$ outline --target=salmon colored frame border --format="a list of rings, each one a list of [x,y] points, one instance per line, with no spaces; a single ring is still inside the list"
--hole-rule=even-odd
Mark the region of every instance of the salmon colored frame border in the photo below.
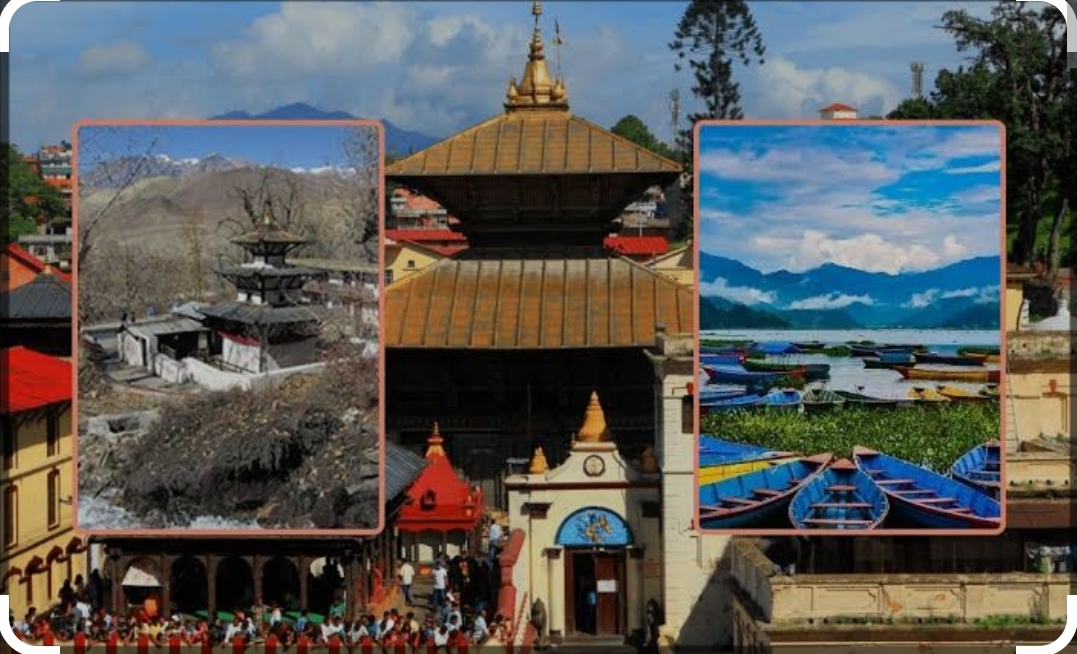
[[[385,351],[381,325],[385,307],[384,269],[385,179],[385,130],[381,121],[369,120],[126,120],[94,119],[78,121],[72,127],[72,224],[73,230],[72,291],[74,307],[78,307],[78,212],[79,130],[86,127],[206,127],[234,128],[271,127],[373,128],[377,131],[379,144],[377,157],[379,198],[377,216],[379,222],[378,239],[378,347],[379,463],[378,520],[376,528],[360,530],[335,529],[321,530],[273,529],[233,529],[198,530],[182,529],[140,530],[83,530],[78,527],[78,360],[80,340],[77,313],[73,319],[72,342],[72,389],[72,428],[73,436],[72,459],[74,485],[72,493],[72,530],[83,536],[114,537],[149,536],[186,539],[212,537],[248,538],[291,537],[370,537],[380,535],[384,529],[386,520],[385,473],[386,436],[385,383]]]
[[[693,238],[694,242],[696,297],[696,342],[693,375],[697,375],[700,368],[700,347],[701,333],[699,321],[700,275],[699,255],[701,250],[700,235],[700,137],[703,129],[709,127],[796,127],[813,128],[844,127],[979,127],[994,126],[999,130],[1001,148],[999,177],[1000,181],[1000,351],[999,368],[1001,372],[999,385],[1000,435],[1000,527],[992,530],[974,529],[961,530],[943,529],[806,530],[794,529],[746,529],[714,530],[701,528],[699,497],[699,451],[698,442],[701,426],[698,390],[694,398],[694,429],[693,448],[694,470],[692,526],[701,534],[735,536],[843,536],[864,538],[894,536],[984,536],[999,535],[1005,531],[1007,515],[1006,434],[1007,347],[1005,287],[1006,273],[1006,126],[998,120],[856,120],[703,120],[696,123],[693,130]]]

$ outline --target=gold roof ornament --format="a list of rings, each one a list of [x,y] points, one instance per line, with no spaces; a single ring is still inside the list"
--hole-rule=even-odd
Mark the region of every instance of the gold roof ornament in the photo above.
[[[44,266],[41,274],[50,276],[54,274],[53,268],[51,264],[46,263]]]
[[[576,440],[582,443],[597,443],[607,441],[609,435],[603,409],[602,409],[597,392],[593,391],[591,395],[589,404],[586,410],[584,421],[578,432]]]
[[[543,450],[542,447],[536,447],[530,463],[528,473],[534,475],[547,473],[548,469],[548,463]]]
[[[444,439],[440,434],[438,422],[435,421],[432,432],[427,441],[428,447],[425,458],[430,459],[447,456],[443,447]]]
[[[563,111],[568,111],[567,93],[563,81],[551,75],[545,53],[545,48],[539,21],[543,11],[540,1],[534,0],[531,13],[534,17],[534,24],[528,59],[523,75],[517,84],[514,80],[510,82],[506,96],[505,109],[510,112],[521,110],[540,109]]]

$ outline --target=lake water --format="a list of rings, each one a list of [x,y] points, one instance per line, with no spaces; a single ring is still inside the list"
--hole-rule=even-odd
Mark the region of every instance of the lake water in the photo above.
[[[724,330],[706,330],[701,333],[701,338],[728,341],[782,342],[820,341],[835,345],[856,341],[872,341],[880,344],[889,343],[927,346],[931,351],[943,354],[955,354],[959,348],[969,346],[1000,347],[1000,333],[996,331],[883,330],[811,331]],[[812,386],[823,386],[830,389],[857,392],[857,387],[864,387],[865,393],[885,397],[907,397],[908,391],[915,386],[931,386],[943,383],[972,390],[980,389],[983,384],[967,384],[955,382],[937,382],[925,380],[905,381],[897,371],[883,369],[866,369],[860,357],[830,357],[823,354],[798,354],[794,355],[768,357],[767,360],[783,363],[823,363],[831,365],[830,380],[824,383],[814,382]],[[924,369],[939,368],[961,370],[978,370],[974,367],[956,367],[923,365],[917,366]],[[997,369],[998,365],[988,364],[985,369]]]

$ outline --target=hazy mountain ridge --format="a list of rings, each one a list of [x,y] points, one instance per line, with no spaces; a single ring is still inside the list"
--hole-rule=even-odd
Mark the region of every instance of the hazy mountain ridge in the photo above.
[[[731,259],[700,252],[701,295],[709,298],[720,297],[743,308],[764,312],[790,322],[795,329],[910,328],[998,329],[1001,283],[1001,261],[999,257],[976,257],[929,271],[892,274],[867,272],[829,263],[799,274],[785,270],[764,273]],[[749,328],[757,321],[754,317],[730,328]],[[712,329],[703,323],[701,314],[701,328]]]

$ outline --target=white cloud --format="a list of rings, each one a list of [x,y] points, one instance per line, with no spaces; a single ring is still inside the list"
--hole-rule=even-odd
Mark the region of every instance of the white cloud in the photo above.
[[[79,71],[88,75],[126,75],[138,73],[144,70],[151,62],[149,55],[141,45],[133,41],[124,40],[102,45],[93,45],[83,49],[79,57],[78,66]]]
[[[980,174],[1000,171],[1000,162],[998,160],[975,166],[967,167],[960,167],[952,168],[945,170],[949,174]]]
[[[792,302],[788,308],[792,310],[812,310],[835,309],[846,308],[854,304],[874,305],[874,299],[867,295],[851,295],[832,293],[827,295],[817,296]]]
[[[725,278],[719,278],[711,282],[703,282],[700,286],[700,295],[706,297],[717,297],[747,305],[772,304],[777,300],[774,293],[755,288],[730,286]]]
[[[882,113],[897,105],[907,94],[885,79],[839,66],[814,68],[802,67],[782,56],[769,57],[764,66],[759,68],[759,99],[761,106],[760,116],[796,119],[817,118],[819,109],[834,102],[840,102],[857,107],[864,116],[869,112]]]
[[[834,238],[820,231],[807,230],[798,238],[778,238],[771,236],[758,236],[751,242],[756,250],[770,250],[784,253],[785,267],[794,271],[808,270],[826,263],[832,263],[864,271],[894,273],[905,271],[930,269],[938,266],[941,259],[938,254],[924,246],[888,241],[877,234],[867,233],[849,238]]]
[[[962,298],[972,298],[976,303],[984,304],[998,301],[1000,294],[999,286],[985,286],[945,291],[938,289],[930,289],[921,293],[913,294],[905,307],[920,309],[927,307],[940,300]]]

